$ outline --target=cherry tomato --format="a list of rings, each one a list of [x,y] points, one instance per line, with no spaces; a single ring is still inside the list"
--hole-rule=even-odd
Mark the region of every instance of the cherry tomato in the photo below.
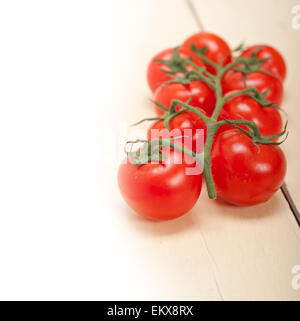
[[[164,64],[154,60],[172,60],[173,58],[174,48],[170,48],[163,51],[159,53],[154,57],[153,57],[148,66],[147,73],[147,78],[148,84],[153,94],[157,88],[165,82],[173,78],[164,71],[170,71],[170,68]],[[183,47],[179,47],[178,50],[179,56],[182,58],[191,58],[191,54],[187,49]],[[198,57],[192,57],[193,64],[194,63],[200,67],[204,66],[202,60]],[[186,65],[187,70],[192,70],[194,69],[191,65]],[[177,73],[176,76],[182,76],[182,73]]]
[[[181,153],[171,149],[169,153],[166,153],[167,159],[162,162],[152,162],[136,167],[128,160],[120,165],[118,176],[118,181],[120,190],[123,197],[130,207],[142,216],[148,218],[156,220],[168,220],[177,218],[187,213],[194,206],[200,195],[202,184],[202,174],[194,175],[186,175],[186,168],[195,167],[195,161],[190,157],[188,162]],[[182,161],[179,161],[178,157],[182,158]]]
[[[254,51],[258,50],[256,55],[255,56],[259,59],[263,59],[268,58],[268,60],[267,60],[261,64],[261,68],[266,70],[270,72],[281,79],[283,81],[285,80],[286,74],[286,64],[282,56],[277,50],[270,46],[264,45],[254,45],[245,50],[241,53],[241,57],[249,58]]]
[[[264,93],[267,90],[269,90],[265,98],[269,101],[276,104],[278,107],[281,105],[283,94],[283,86],[281,80],[277,77],[261,72],[254,72],[247,75],[246,80],[247,87],[256,87],[260,93]],[[224,95],[225,94],[231,91],[245,89],[244,80],[244,76],[241,72],[237,71],[229,70],[224,76],[222,80],[222,86]]]
[[[173,99],[178,99],[184,102],[186,102],[192,97],[191,101],[188,103],[191,105],[202,109],[206,111],[208,115],[211,115],[215,107],[216,102],[216,98],[215,93],[207,84],[198,80],[194,80],[189,84],[173,83],[165,84],[159,87],[155,93],[154,100],[155,101],[160,103],[169,109]],[[155,104],[155,110],[158,115],[162,115],[164,112],[159,108]],[[175,108],[178,110],[181,108],[179,105]]]
[[[212,159],[212,173],[218,197],[226,201],[235,205],[244,206],[254,205],[265,202],[279,189],[283,182],[286,172],[286,159],[280,147],[272,145],[265,145],[259,144],[259,148],[253,144],[251,138],[240,131],[235,129],[235,130],[226,131],[217,136],[214,142],[211,155]]]
[[[252,98],[246,95],[240,95],[232,98],[227,101],[224,105],[219,115],[219,120],[225,119],[232,120],[239,120],[244,119],[249,121],[253,121],[257,126],[261,132],[262,136],[271,136],[279,134],[282,130],[282,121],[280,113],[275,108],[271,107],[264,107],[257,102]],[[225,125],[221,126],[219,130],[222,131],[235,128],[231,125]],[[239,126],[247,130],[249,128],[246,126]]]
[[[184,143],[185,147],[197,153],[202,153],[206,137],[206,125],[204,121],[198,116],[194,113],[189,111],[185,111],[175,117],[169,122],[170,132],[165,128],[164,120],[158,120],[149,128],[148,133],[148,140],[152,140],[158,138],[167,139],[171,137],[175,137],[184,136],[184,138],[175,139],[174,143],[181,145]],[[206,113],[202,110],[200,111],[206,115]],[[198,130],[203,129],[203,132]]]
[[[216,35],[211,33],[203,32],[195,34],[190,37],[184,42],[183,46],[189,49],[192,57],[198,57],[191,49],[191,44],[193,44],[199,49],[203,49],[201,48],[207,47],[207,52],[206,50],[205,56],[215,63],[221,65],[225,65],[231,62],[232,58],[231,51],[228,45],[223,39]],[[206,66],[208,71],[214,74],[216,73],[215,69],[207,64]]]

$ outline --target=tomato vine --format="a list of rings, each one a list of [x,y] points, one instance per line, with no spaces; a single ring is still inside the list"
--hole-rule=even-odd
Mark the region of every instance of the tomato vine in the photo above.
[[[144,146],[137,152],[127,152],[129,158],[133,165],[139,166],[153,160],[159,161],[163,160],[162,146],[166,146],[191,156],[199,162],[203,169],[209,197],[216,198],[216,192],[211,169],[211,153],[212,145],[216,133],[221,126],[230,124],[241,131],[252,139],[253,144],[260,148],[257,144],[278,145],[282,143],[287,137],[286,130],[286,124],[283,131],[277,135],[269,136],[262,136],[257,126],[253,121],[242,120],[230,120],[226,119],[218,120],[219,115],[224,105],[229,99],[243,94],[248,95],[264,107],[278,108],[275,104],[265,99],[267,92],[261,93],[254,87],[246,87],[246,81],[247,75],[254,72],[271,73],[261,68],[261,66],[267,59],[256,59],[257,49],[249,58],[239,57],[226,65],[217,64],[205,56],[206,48],[197,49],[195,45],[191,43],[191,49],[205,64],[210,66],[216,71],[215,75],[207,71],[206,67],[200,67],[194,63],[191,58],[181,58],[178,53],[178,49],[174,48],[174,60],[157,60],[157,62],[164,64],[170,68],[165,72],[172,76],[168,83],[173,82],[187,84],[194,80],[200,80],[204,82],[213,89],[216,95],[216,105],[213,113],[211,117],[206,116],[196,107],[190,106],[189,101],[185,102],[177,99],[172,100],[170,109],[156,102],[153,102],[165,113],[161,116],[141,120],[138,124],[146,120],[164,120],[165,126],[169,131],[169,121],[184,111],[189,111],[194,113],[200,117],[205,123],[207,128],[207,136],[203,153],[196,153],[184,147],[174,144],[173,139],[166,139],[158,138],[151,141],[136,141],[130,143],[143,142]],[[245,88],[240,90],[235,91],[226,96],[223,96],[221,81],[226,72],[231,71],[242,72],[244,79]],[[286,136],[280,143],[273,140],[286,134]],[[194,70],[187,70],[186,65],[192,66]],[[176,111],[177,105],[181,105],[181,109]],[[241,128],[240,125],[246,126],[248,130]],[[178,71],[182,72],[183,76],[178,76]]]

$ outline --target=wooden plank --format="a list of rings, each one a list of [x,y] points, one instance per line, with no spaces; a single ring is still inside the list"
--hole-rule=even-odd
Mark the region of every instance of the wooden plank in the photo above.
[[[294,29],[292,26],[292,18],[296,15],[292,13],[292,8],[298,3],[292,0],[280,0],[276,1],[268,0],[265,1],[253,0],[237,1],[239,0],[219,1],[214,0],[210,1],[209,6],[203,0],[192,0],[194,6],[204,25],[207,30],[221,34],[228,42],[233,47],[242,42],[247,44],[266,43],[272,45],[280,51],[281,51],[287,63],[288,73],[285,83],[285,95],[282,107],[286,112],[289,122],[289,135],[288,139],[282,146],[286,154],[288,161],[288,170],[286,179],[286,183],[290,193],[299,211],[300,205],[300,189],[297,187],[300,180],[300,172],[297,168],[300,161],[299,141],[300,135],[300,126],[297,124],[299,108],[300,93],[298,84],[300,83],[300,75],[298,71],[299,62],[300,40],[300,29]]]
[[[300,262],[300,236],[298,228],[286,202],[280,192],[268,203],[253,208],[237,208],[218,202],[208,200],[204,189],[199,202],[189,215],[172,222],[153,223],[139,218],[120,199],[116,206],[118,217],[118,225],[122,226],[122,234],[133,244],[134,254],[139,263],[138,283],[147,278],[147,287],[140,291],[141,298],[208,299],[224,300],[239,299],[300,299],[300,293],[291,288],[291,268]],[[170,1],[159,2],[151,1],[149,23],[154,29],[149,30],[142,24],[138,25],[145,37],[136,39],[139,47],[139,54],[131,68],[133,74],[132,83],[127,85],[127,97],[123,104],[130,107],[123,108],[123,117],[131,122],[148,115],[153,115],[152,107],[147,100],[151,95],[144,80],[147,63],[154,53],[166,47],[179,43],[188,36],[198,30],[187,7],[180,1],[170,6]],[[156,22],[167,14],[169,18],[162,28]],[[221,16],[222,10],[213,12],[210,21],[213,28],[217,12]],[[130,295],[136,297],[137,288],[133,286],[130,290]],[[237,44],[240,39],[240,33],[229,42]],[[233,12],[234,3],[229,3],[230,10]],[[219,28],[225,37],[225,29]],[[200,2],[195,6],[199,8]],[[204,20],[205,25],[209,22]]]
[[[198,204],[197,219],[198,226],[200,227],[209,252],[214,263],[215,275],[224,300],[289,300],[300,299],[299,291],[293,290],[291,286],[291,269],[300,259],[300,234],[293,217],[289,214],[289,210],[279,191],[269,202],[255,207],[247,208],[240,208],[217,202],[213,202],[206,199],[206,195],[202,194]]]
[[[291,268],[300,262],[299,241],[300,234],[297,224],[282,195],[279,191],[275,197],[265,204],[251,208],[238,208],[213,202],[206,203],[210,208],[210,217],[202,215],[201,223],[205,219],[211,228],[203,229],[209,251],[214,258],[221,290],[225,299],[264,299],[268,300],[277,299],[300,299],[300,293],[291,288]],[[205,27],[212,32],[221,33],[226,40],[233,46],[244,40],[250,43],[267,42],[273,44],[281,50],[286,58],[289,66],[298,64],[297,53],[300,37],[296,39],[294,30],[290,28],[290,8],[291,2],[257,1],[211,1],[208,7],[204,1],[193,0],[193,4]],[[289,166],[287,181],[295,202],[299,203],[299,190],[294,189],[299,178],[299,173],[294,165],[299,159],[299,151],[292,147],[295,139],[300,137],[299,127],[295,126],[292,119],[290,123],[290,130],[293,131],[292,138],[283,147],[287,155]],[[299,94],[296,89],[296,84],[292,83],[290,79],[300,77],[292,69],[286,83],[287,97],[284,102],[284,107],[290,115],[294,114],[296,119],[296,102]],[[296,158],[294,162],[289,162],[292,157]],[[293,150],[295,156],[290,156]],[[254,18],[256,23],[251,23]]]

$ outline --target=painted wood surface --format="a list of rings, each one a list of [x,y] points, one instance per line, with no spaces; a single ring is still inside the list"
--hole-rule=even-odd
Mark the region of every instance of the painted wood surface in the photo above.
[[[280,191],[267,203],[249,208],[239,208],[208,199],[204,188],[199,201],[191,213],[173,222],[151,222],[141,219],[131,211],[119,196],[115,206],[115,218],[123,239],[131,246],[131,259],[135,260],[136,265],[132,275],[136,275],[136,281],[126,293],[120,293],[121,298],[158,299],[246,300],[300,300],[300,291],[292,289],[292,267],[300,263],[300,230],[287,204]],[[300,31],[293,30],[290,24],[291,18],[289,1],[240,1],[235,0],[217,1],[207,1],[194,0],[193,4],[204,25],[207,30],[220,34],[234,47],[242,41],[253,43],[267,42],[279,48],[287,59],[289,70],[289,75],[285,85],[286,95],[283,106],[289,115],[290,123],[290,136],[285,148],[289,164],[287,183],[296,202],[299,203],[299,172],[297,168],[300,158],[299,148],[296,142],[300,137],[300,127],[296,125],[300,92],[298,88],[299,80],[299,65]],[[152,0],[147,2],[147,18],[139,19],[139,23],[128,30],[128,35],[133,35],[136,31],[136,44],[137,51],[130,64],[131,76],[123,102],[122,117],[131,123],[141,118],[154,115],[148,100],[151,96],[145,78],[147,64],[151,57],[164,48],[178,45],[187,37],[199,29],[186,1],[181,0],[163,1]],[[125,267],[129,270],[132,263],[124,262]],[[107,181],[112,177],[107,173]]]

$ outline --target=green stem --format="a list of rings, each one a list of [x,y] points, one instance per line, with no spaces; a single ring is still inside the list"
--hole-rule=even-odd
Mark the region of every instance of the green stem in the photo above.
[[[190,156],[196,160],[200,165],[202,169],[204,167],[203,156],[204,152],[200,153],[196,153],[191,150],[185,148],[171,142],[177,137],[172,138],[174,139],[166,139],[156,138],[150,142],[142,140],[129,141],[126,143],[139,143],[144,142],[144,147],[142,151],[132,152],[126,152],[133,165],[139,166],[153,160],[153,155],[160,151],[162,146],[165,146]],[[134,159],[140,157],[140,159],[136,160]],[[155,160],[159,159],[156,156]],[[146,152],[146,158],[144,156]]]
[[[215,78],[215,82],[216,102],[216,106],[212,116],[212,120],[216,121],[227,99],[223,97],[221,82],[222,78],[227,71],[231,69],[236,65],[246,60],[243,58],[237,58],[236,60],[227,65],[220,68],[219,69],[217,74]]]
[[[259,90],[258,92],[257,88],[253,87],[248,87],[246,88],[238,91],[232,92],[234,93],[229,94],[225,97],[223,98],[224,100],[224,102],[226,102],[230,99],[236,96],[243,95],[241,94],[253,93],[257,95],[260,95]]]
[[[212,67],[216,70],[217,70],[217,71],[221,69],[221,66],[214,62],[210,60],[210,59],[206,57],[204,52],[201,52],[201,50],[197,50],[197,49],[193,44],[191,47],[192,51],[198,55],[206,65],[210,65]]]
[[[204,73],[196,71],[197,70],[193,70],[189,72],[189,76],[191,80],[201,80],[203,81],[211,87],[211,88],[216,89],[216,87],[214,83],[211,79],[206,76],[203,75]],[[194,79],[193,77],[194,75]]]
[[[204,67],[199,67],[199,66],[192,62],[188,63],[196,69],[197,70],[193,70],[189,72],[190,75],[194,75],[193,74],[197,77],[197,79],[201,80],[205,82],[211,87],[214,89],[215,89],[215,76],[204,70],[201,69]]]
[[[157,117],[152,117],[143,119],[131,125],[132,126],[136,126],[146,121],[152,121],[165,119],[163,117],[159,116]]]
[[[225,120],[223,121],[219,121],[218,124],[219,126],[224,125],[232,124],[233,125],[245,125],[253,130],[254,135],[259,138],[261,137],[260,131],[259,130],[257,126],[253,121],[241,120],[233,120],[227,121],[229,120]],[[248,135],[250,136],[250,132]]]
[[[216,91],[215,89],[216,97],[216,106],[213,113],[212,118],[212,119],[216,121],[221,110],[225,102],[224,101],[223,97],[222,90],[219,78],[217,76],[216,81]]]
[[[213,199],[216,198],[216,194],[214,182],[211,170],[211,153],[212,145],[215,134],[219,127],[219,123],[215,123],[215,124],[208,125],[207,130],[207,136],[205,145],[204,150],[204,175],[207,187],[208,194],[209,198]]]
[[[213,122],[210,117],[208,117],[198,110],[200,109],[196,107],[194,107],[177,99],[173,99],[171,103],[176,105],[180,105],[186,109],[191,111],[198,115],[206,124],[212,123]]]
[[[204,167],[203,158],[203,153],[198,153],[198,154],[190,150],[175,144],[171,143],[168,145],[162,144],[169,147],[169,146],[173,149],[188,155],[192,157],[197,160],[202,168]],[[167,143],[169,140],[160,140],[163,142]]]

